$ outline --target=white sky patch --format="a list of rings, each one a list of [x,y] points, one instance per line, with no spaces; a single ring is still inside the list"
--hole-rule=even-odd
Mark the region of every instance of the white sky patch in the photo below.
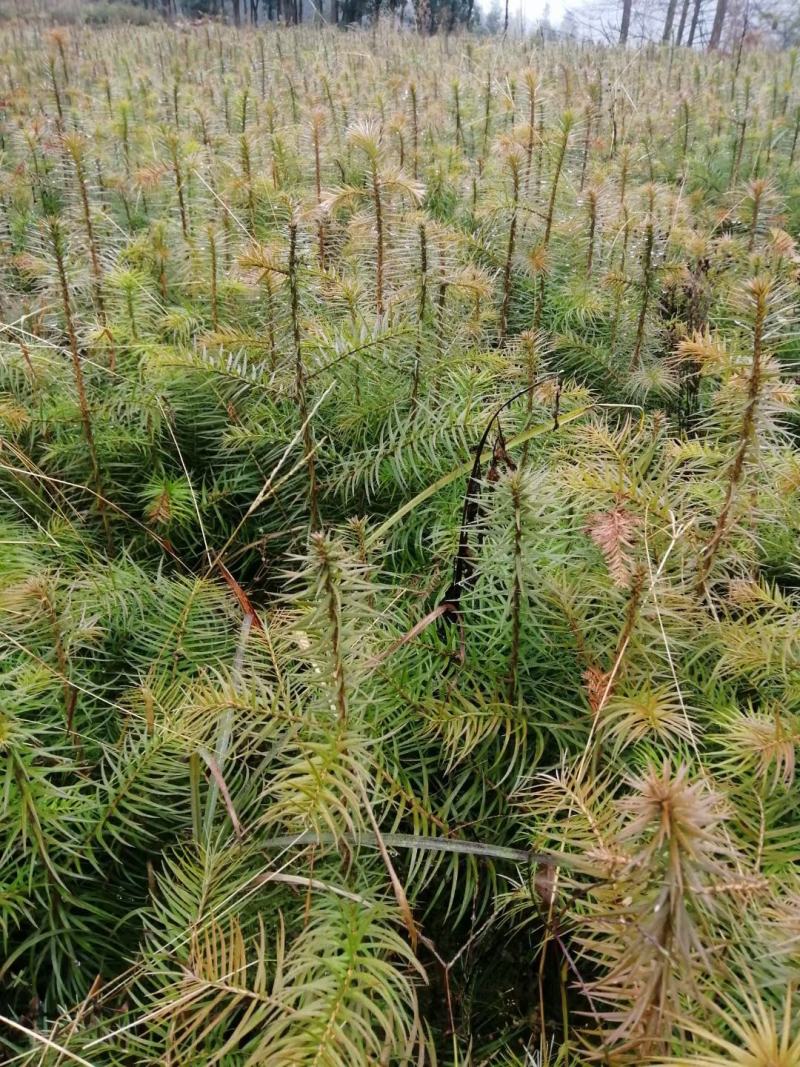
[[[535,23],[547,16],[551,25],[557,28],[567,10],[574,10],[577,14],[585,4],[586,0],[509,0],[509,11],[510,21],[516,21],[521,13],[527,24]],[[505,0],[480,0],[480,5],[483,11],[487,12],[495,2],[503,11]]]

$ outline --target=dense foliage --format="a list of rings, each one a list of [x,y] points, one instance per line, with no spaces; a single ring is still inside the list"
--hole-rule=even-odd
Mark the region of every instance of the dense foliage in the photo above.
[[[800,104],[795,54],[715,55],[326,31],[132,27],[48,36],[13,21],[3,28],[0,181],[0,685],[0,1043],[9,1064],[660,1064],[787,1066],[800,1063],[796,1002],[800,900],[796,749],[800,733],[800,460],[796,401]]]

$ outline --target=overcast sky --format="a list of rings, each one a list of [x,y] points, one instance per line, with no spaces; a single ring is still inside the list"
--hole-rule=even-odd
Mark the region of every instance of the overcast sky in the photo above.
[[[546,0],[511,0],[511,5],[517,11],[522,10],[523,15],[529,20],[534,21],[542,17],[547,5]],[[560,21],[567,6],[567,0],[550,0],[549,11],[551,22],[556,23]]]
[[[510,0],[509,7],[510,13],[522,12],[527,21],[534,22],[541,18],[545,13],[545,9],[549,6],[549,17],[552,24],[557,25],[561,20],[565,11],[569,8],[577,10],[582,6],[583,0]],[[484,5],[488,7],[489,3],[484,0]]]

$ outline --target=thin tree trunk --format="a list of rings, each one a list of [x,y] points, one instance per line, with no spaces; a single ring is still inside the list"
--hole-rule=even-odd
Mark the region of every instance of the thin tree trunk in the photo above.
[[[373,160],[371,168],[373,200],[376,220],[376,314],[380,319],[384,314],[384,291],[383,287],[384,275],[384,234],[383,215],[380,188],[380,182],[375,162]]]
[[[694,41],[699,20],[700,10],[701,10],[702,0],[695,0],[692,21],[686,47],[692,47]]]
[[[677,0],[669,0],[662,37],[662,43],[668,43],[671,39],[677,5]]]
[[[623,0],[623,10],[620,31],[619,43],[622,45],[626,44],[628,40],[630,25],[632,10],[632,0]]]
[[[310,530],[314,533],[320,529],[320,521],[316,472],[314,453],[315,448],[307,403],[305,366],[304,368],[299,322],[299,288],[297,262],[297,224],[293,219],[289,225],[289,250],[288,277],[290,293],[290,310],[295,360],[295,390],[299,416],[303,429],[303,442],[309,489]]]
[[[510,161],[512,180],[512,209],[503,279],[503,300],[500,319],[499,337],[501,343],[505,344],[511,291],[511,276],[515,246],[520,184],[519,179],[519,169],[516,161],[513,157]]]
[[[686,25],[690,3],[690,0],[684,0],[676,39],[676,43],[679,47],[683,38],[684,30]]]
[[[83,376],[82,365],[74,323],[68,284],[64,262],[64,238],[62,229],[57,221],[52,220],[49,225],[51,238],[58,275],[67,334],[78,401],[81,423],[88,451],[97,508],[103,525],[109,554],[113,554],[113,543],[95,443],[91,415]]]
[[[427,250],[427,235],[424,223],[419,225],[420,251],[420,277],[417,334],[415,352],[415,358],[412,385],[411,404],[412,412],[416,413],[419,389],[422,352],[422,334],[424,326],[427,298],[428,265]]]
[[[717,49],[719,47],[726,15],[727,13],[728,0],[717,0],[717,3],[714,20],[708,46],[709,51]]]

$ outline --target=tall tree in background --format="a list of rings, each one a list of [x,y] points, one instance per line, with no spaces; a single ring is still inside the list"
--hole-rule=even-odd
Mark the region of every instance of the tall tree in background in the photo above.
[[[727,11],[728,4],[728,0],[717,0],[717,3],[714,20],[708,46],[709,50],[713,50],[719,47],[723,27]]]
[[[677,5],[677,0],[669,0],[662,37],[662,43],[668,43],[671,39]]]
[[[623,45],[627,43],[629,33],[632,9],[632,0],[623,0],[622,22],[621,22],[619,43]]]
[[[689,35],[687,41],[687,47],[691,47],[693,45],[698,24],[702,1],[703,0],[695,0],[691,25]]]
[[[690,0],[683,0],[681,15],[676,38],[676,44],[680,45],[682,41],[685,27],[686,25],[690,4]]]

